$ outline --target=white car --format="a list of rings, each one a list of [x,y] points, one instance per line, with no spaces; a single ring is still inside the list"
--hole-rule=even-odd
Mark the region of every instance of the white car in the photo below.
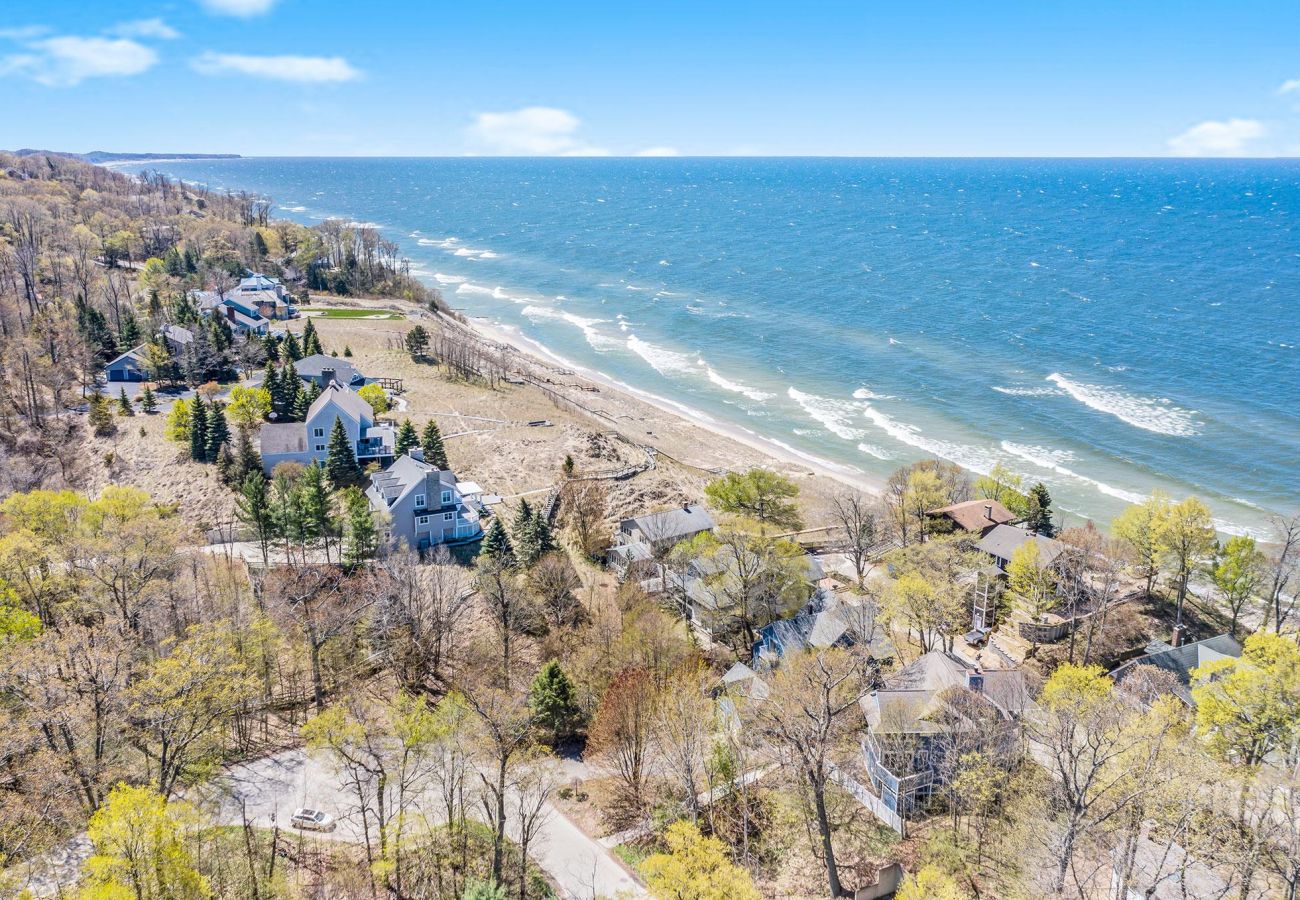
[[[306,830],[325,832],[333,831],[336,825],[333,817],[322,811],[309,808],[298,808],[291,817],[290,824],[294,827]]]

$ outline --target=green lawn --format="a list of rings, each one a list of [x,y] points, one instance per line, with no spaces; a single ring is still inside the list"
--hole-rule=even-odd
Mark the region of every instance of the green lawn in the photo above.
[[[397,320],[406,318],[401,313],[385,310],[373,310],[349,308],[329,308],[309,307],[301,310],[303,318],[337,318]]]

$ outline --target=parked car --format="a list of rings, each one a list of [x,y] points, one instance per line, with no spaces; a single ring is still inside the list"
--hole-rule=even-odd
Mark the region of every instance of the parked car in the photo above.
[[[291,817],[290,824],[294,827],[306,830],[325,832],[333,831],[336,826],[334,818],[325,812],[309,808],[298,808]]]

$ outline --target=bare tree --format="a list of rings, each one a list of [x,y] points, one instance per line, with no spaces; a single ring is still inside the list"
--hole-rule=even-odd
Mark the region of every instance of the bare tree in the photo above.
[[[884,547],[885,542],[878,503],[857,490],[850,490],[835,496],[833,503],[834,512],[842,536],[844,551],[854,568],[857,586],[861,589],[876,557]]]
[[[1291,586],[1292,579],[1300,569],[1300,513],[1289,517],[1274,516],[1272,522],[1275,538],[1272,551],[1269,555],[1270,578],[1269,601],[1271,616],[1275,632],[1281,634],[1286,623],[1295,610],[1298,594]]]
[[[445,547],[438,547],[428,565],[421,565],[417,552],[407,549],[392,553],[383,562],[382,567],[389,579],[372,620],[377,642],[404,684],[414,689],[427,689],[442,682],[445,667],[455,661],[463,639],[465,621],[471,608],[473,587],[467,571],[454,563]]]

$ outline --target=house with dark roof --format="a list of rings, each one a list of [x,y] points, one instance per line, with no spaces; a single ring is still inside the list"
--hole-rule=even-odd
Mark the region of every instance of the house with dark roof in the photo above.
[[[976,545],[977,549],[989,555],[999,570],[1004,572],[1016,550],[1023,545],[1032,541],[1038,544],[1038,563],[1040,567],[1050,566],[1063,551],[1064,547],[1060,542],[1011,525],[999,524],[990,529]]]
[[[147,380],[147,365],[143,355],[144,344],[141,344],[110,361],[105,367],[105,377],[110,382],[141,382]]]
[[[999,502],[991,499],[974,499],[927,511],[926,516],[935,531],[943,533],[958,530],[983,536],[999,525],[1009,525],[1017,518]]]
[[[306,382],[315,383],[324,388],[332,381],[355,389],[365,385],[367,381],[366,377],[347,360],[323,354],[314,354],[295,361],[294,368],[299,378]]]
[[[165,324],[160,328],[159,335],[171,352],[175,355],[183,354],[193,342],[194,334],[192,330],[184,327],[172,324]]]
[[[774,668],[785,654],[811,650],[819,650],[834,647],[857,647],[866,649],[877,659],[892,658],[894,651],[883,629],[877,627],[877,605],[868,598],[849,598],[819,590],[808,606],[793,617],[777,620],[760,629],[758,639],[753,646],[751,662],[756,670],[765,671]]]
[[[1134,674],[1143,666],[1152,666],[1173,675],[1177,683],[1173,693],[1188,706],[1194,705],[1191,693],[1192,671],[1216,660],[1227,658],[1241,658],[1243,646],[1232,635],[1222,634],[1208,639],[1175,647],[1160,641],[1155,641],[1148,645],[1146,653],[1120,665],[1109,674],[1117,684]]]
[[[650,594],[662,589],[677,602],[685,620],[701,635],[710,640],[735,631],[739,617],[738,598],[744,594],[737,560],[725,552],[691,559],[683,571],[665,570],[641,584]],[[797,609],[810,609],[818,603],[819,583],[825,574],[816,557],[804,553],[798,560],[801,572],[796,571],[794,578],[785,584],[765,587],[763,595],[750,596],[748,613],[756,628]]]
[[[634,577],[639,579],[653,574],[655,555],[716,526],[707,508],[698,504],[685,504],[669,510],[625,519],[619,523],[613,544],[606,554],[606,564],[623,579]]]
[[[885,807],[899,816],[906,816],[949,779],[958,755],[976,748],[976,742],[993,742],[984,748],[996,753],[1015,753],[1016,738],[1010,725],[1032,705],[1023,673],[1018,669],[985,669],[954,654],[936,650],[929,652],[887,678],[885,684],[859,701],[868,727],[862,746],[868,778]]]
[[[386,470],[372,474],[366,494],[372,509],[386,515],[388,539],[420,551],[436,546],[471,542],[482,537],[479,506],[462,491],[453,472],[439,469],[423,461],[418,449],[399,458]]]
[[[322,463],[327,459],[329,440],[336,420],[342,422],[358,462],[363,466],[370,462],[386,463],[393,458],[397,432],[393,425],[378,421],[371,406],[352,389],[332,382],[312,404],[303,423],[269,423],[262,426],[259,435],[260,451],[265,472],[269,475],[279,463],[290,461],[308,465],[314,460]]]

